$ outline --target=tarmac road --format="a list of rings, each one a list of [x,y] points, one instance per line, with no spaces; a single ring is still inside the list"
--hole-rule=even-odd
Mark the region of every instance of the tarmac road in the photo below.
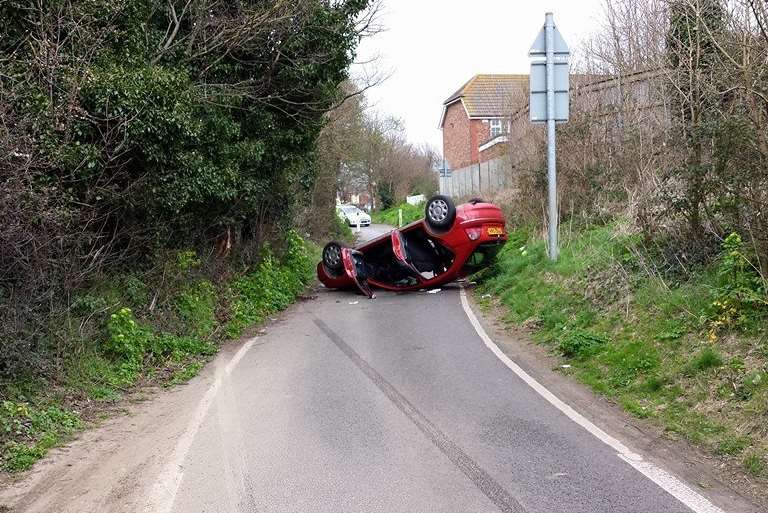
[[[465,312],[458,287],[447,287],[439,293],[381,294],[373,301],[350,292],[320,290],[317,298],[296,305],[255,339],[226,351],[191,384],[140,405],[131,417],[113,420],[56,455],[24,481],[0,493],[0,503],[14,506],[13,512],[142,511],[160,513],[238,512],[352,513],[629,512],[672,513],[692,511],[633,465],[537,392],[486,346]],[[695,511],[721,511],[704,499]]]
[[[368,227],[361,227],[360,233],[356,234],[358,243],[361,243],[371,239],[388,232],[392,230],[391,226],[383,224],[372,224]],[[354,233],[355,231],[354,226],[352,229]]]

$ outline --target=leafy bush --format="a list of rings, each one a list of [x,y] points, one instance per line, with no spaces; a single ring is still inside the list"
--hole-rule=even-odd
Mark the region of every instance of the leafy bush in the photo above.
[[[201,280],[184,287],[176,299],[176,306],[181,322],[192,328],[192,333],[197,337],[204,339],[211,335],[217,323],[216,314],[217,292],[213,283],[207,280]]]
[[[234,281],[232,285],[231,318],[227,328],[227,336],[234,338],[239,336],[247,326],[263,321],[266,316],[287,307],[298,293],[311,281],[314,275],[314,262],[308,245],[294,230],[287,233],[287,247],[282,259],[278,259],[268,250],[257,268]]]
[[[154,337],[150,329],[136,321],[131,308],[123,307],[111,315],[107,325],[108,337],[104,344],[104,349],[108,354],[125,363],[127,367],[137,367],[141,362]]]
[[[5,221],[0,227],[0,382],[26,375],[53,377],[69,349],[52,343],[51,317],[69,315],[65,300],[104,277],[124,273],[128,276],[150,267],[158,254],[179,252],[174,270],[183,273],[199,267],[200,259],[190,248],[210,248],[211,241],[227,240],[226,248],[245,253],[270,237],[274,226],[291,226],[306,207],[317,174],[316,143],[329,111],[336,105],[359,39],[358,17],[369,7],[369,0],[280,2],[219,2],[207,9],[174,10],[172,3],[95,0],[84,2],[41,3],[33,8],[14,1],[0,5],[0,217]],[[50,33],[66,34],[57,47],[57,59],[43,64]],[[136,360],[133,350],[116,339],[109,343],[121,357]],[[124,337],[142,338],[142,333],[122,333]],[[179,15],[176,31],[167,29]]]

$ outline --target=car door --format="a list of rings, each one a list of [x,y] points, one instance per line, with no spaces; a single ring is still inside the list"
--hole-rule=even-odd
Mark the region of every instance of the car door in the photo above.
[[[359,290],[365,295],[371,299],[376,298],[368,282],[369,272],[362,253],[353,249],[344,247],[341,251],[341,254],[345,272],[353,281]]]
[[[406,242],[400,230],[394,229],[390,234],[393,253],[400,264],[404,266],[410,270],[415,278],[421,282],[423,281],[423,278],[416,267],[411,263],[408,257]]]

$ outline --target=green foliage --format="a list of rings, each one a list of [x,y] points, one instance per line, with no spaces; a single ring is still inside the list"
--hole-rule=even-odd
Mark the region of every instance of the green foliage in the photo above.
[[[688,375],[693,375],[699,372],[718,367],[723,366],[723,359],[720,353],[711,347],[706,347],[694,357],[685,368],[685,373]]]
[[[745,457],[743,463],[746,470],[755,477],[759,477],[763,475],[766,469],[766,464],[763,457],[755,453],[752,453]]]
[[[180,292],[176,300],[176,306],[180,319],[191,331],[197,337],[204,339],[210,337],[217,323],[216,315],[217,293],[214,284],[207,280],[201,280],[186,287]]]
[[[254,270],[240,275],[228,285],[216,286],[212,280],[191,276],[189,270],[204,267],[193,250],[169,254],[169,261],[158,267],[164,272],[180,272],[167,294],[166,306],[153,314],[145,310],[122,307],[110,310],[109,305],[133,298],[145,303],[148,286],[135,275],[120,275],[78,296],[70,315],[77,313],[82,319],[103,318],[103,327],[93,332],[94,340],[86,340],[81,351],[68,355],[61,384],[51,391],[42,383],[35,387],[19,388],[12,394],[15,400],[4,400],[0,406],[0,467],[10,471],[25,470],[68,435],[82,425],[79,417],[64,406],[70,397],[98,402],[114,402],[139,381],[152,380],[170,386],[187,382],[201,370],[207,357],[214,354],[225,333],[235,338],[251,324],[265,320],[266,316],[288,306],[314,277],[314,264],[319,257],[317,248],[300,237],[295,230],[285,233],[285,243],[278,257],[268,249]],[[216,317],[221,309],[223,320]]]
[[[721,282],[721,299],[733,301],[739,308],[756,309],[768,307],[768,283],[760,274],[756,266],[752,262],[745,250],[743,240],[737,233],[732,233],[725,238],[722,244],[722,250],[718,272]]]
[[[651,270],[659,269],[662,255],[645,249],[644,240],[628,230],[626,221],[618,220],[610,223],[580,226],[562,241],[560,260],[550,263],[543,240],[531,237],[526,229],[512,231],[490,272],[481,277],[478,294],[490,293],[506,310],[508,319],[530,328],[534,339],[569,359],[571,373],[599,393],[612,397],[633,415],[658,423],[671,436],[680,436],[730,458],[748,452],[757,454],[768,441],[758,425],[768,406],[768,355],[760,351],[760,341],[765,339],[764,309],[759,299],[762,285],[738,238],[728,237],[721,257],[710,265],[691,269],[686,277],[677,276],[667,281]],[[709,335],[715,322],[730,310],[729,321],[719,324],[714,342]],[[748,464],[757,466],[763,460],[752,458]],[[728,300],[727,310],[715,306]],[[745,426],[751,426],[748,438],[743,435]]]
[[[227,327],[227,336],[234,338],[240,336],[245,328],[255,323],[262,322],[267,315],[283,309],[289,305],[295,297],[312,279],[314,268],[312,255],[308,244],[301,239],[295,231],[290,231],[287,235],[287,247],[282,259],[277,259],[271,252],[267,251],[257,268],[234,281],[232,285],[231,319]]]
[[[743,377],[742,381],[737,388],[736,395],[740,400],[749,401],[757,393],[759,389],[768,385],[768,372],[758,371],[754,371]]]
[[[351,243],[355,240],[355,236],[352,231],[352,230],[348,224],[337,216],[334,216],[334,229],[329,238],[333,240],[337,240],[349,242]]]
[[[198,257],[196,251],[192,250],[185,250],[177,253],[177,263],[179,271],[184,272],[191,270],[200,266],[201,261]]]
[[[191,321],[193,336],[178,336],[165,333],[156,334],[148,327],[135,319],[131,310],[125,307],[112,314],[107,324],[108,337],[104,345],[104,351],[118,362],[123,384],[130,384],[135,380],[147,356],[159,360],[167,358],[178,361],[186,356],[195,355],[210,355],[216,351],[214,346],[201,340],[198,336],[201,331],[212,331],[214,321],[209,319],[200,320],[194,317],[195,311],[190,304],[201,310],[199,304],[188,302],[181,316]],[[208,307],[213,308],[213,304],[201,306],[204,311]]]
[[[49,449],[57,444],[63,438],[70,434],[81,425],[80,418],[73,412],[65,410],[53,405],[43,406],[37,406],[24,402],[15,402],[6,400],[0,403],[0,432],[5,439],[14,438],[0,448],[2,455],[2,467],[9,472],[17,472],[26,470]]]
[[[172,386],[188,382],[191,379],[197,375],[204,365],[198,361],[194,361],[185,365],[181,368],[175,371],[167,386]]]
[[[718,444],[718,453],[729,455],[735,455],[740,453],[747,447],[751,445],[751,440],[746,437],[734,436],[736,437],[728,437]]]
[[[48,325],[53,309],[66,317],[66,298],[75,297],[105,275],[134,275],[149,268],[158,255],[186,248],[207,248],[225,234],[243,254],[270,235],[274,226],[293,226],[310,202],[306,201],[317,177],[316,142],[329,112],[338,102],[359,37],[359,16],[369,7],[369,0],[220,3],[207,9],[172,7],[142,0],[43,3],[33,9],[14,1],[0,4],[0,101],[3,123],[0,142],[6,165],[0,166],[0,217],[6,221],[0,231],[0,338],[9,341],[0,353],[0,377],[4,382],[22,373],[52,377],[57,365],[46,366],[54,338]],[[129,332],[116,321],[107,346],[128,365],[135,364],[146,341],[142,331]],[[180,314],[206,319],[196,327],[201,335],[210,332],[209,301],[192,297],[209,291],[189,290],[179,301]],[[179,252],[172,279],[199,267],[200,256],[187,249]],[[97,315],[116,304],[83,297],[77,307]],[[39,72],[40,55],[47,55],[51,32],[63,35],[44,73]],[[146,290],[134,289],[129,302],[121,292],[121,303],[140,309],[148,304]],[[175,31],[167,30],[175,15],[181,17]],[[117,339],[119,333],[133,341],[128,344]]]
[[[127,367],[137,367],[141,362],[154,337],[152,331],[147,327],[136,321],[131,308],[123,307],[111,315],[107,325],[108,337],[104,344],[104,350],[112,357],[125,363]]]
[[[403,224],[404,225],[423,218],[424,216],[424,204],[414,205],[406,203],[402,203],[383,210],[374,212],[372,215],[373,222],[394,226],[398,226],[399,218],[399,210],[402,210]]]
[[[585,330],[579,329],[574,329],[562,338],[559,344],[559,350],[564,356],[571,357],[579,357],[592,355],[600,351],[608,341],[604,336],[597,335]]]

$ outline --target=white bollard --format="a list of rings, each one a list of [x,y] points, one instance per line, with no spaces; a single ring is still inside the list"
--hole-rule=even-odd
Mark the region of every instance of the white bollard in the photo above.
[[[402,209],[398,209],[398,227],[402,227],[403,225],[403,216]]]
[[[356,228],[355,233],[359,233],[358,234],[362,231],[361,230],[360,218],[358,217],[356,225]]]

